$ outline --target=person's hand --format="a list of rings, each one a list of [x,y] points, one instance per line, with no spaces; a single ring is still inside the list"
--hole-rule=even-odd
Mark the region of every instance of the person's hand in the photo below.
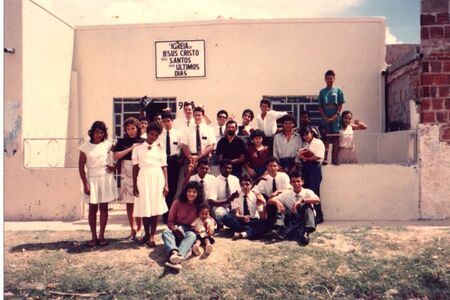
[[[302,204],[302,201],[300,200],[298,201],[297,201],[293,204],[292,209],[293,212],[295,213]]]
[[[285,209],[286,209],[284,205],[281,203],[277,203],[277,206],[276,204],[278,212],[283,213],[284,213]]]
[[[142,145],[139,143],[135,143],[131,146],[131,150],[132,150],[137,146]]]
[[[89,183],[87,183],[83,185],[84,187],[84,192],[86,195],[90,195],[90,187]]]
[[[236,116],[236,114],[232,113],[228,118],[227,122],[228,121],[231,120],[235,120]]]
[[[165,186],[164,184],[163,192],[163,196],[166,197],[169,192],[169,188],[167,184]]]
[[[171,108],[169,106],[163,109],[161,110],[164,112],[171,112]]]
[[[265,199],[261,197],[258,197],[257,195],[256,203],[258,206],[261,205],[265,205],[266,203]]]
[[[114,172],[115,170],[115,166],[108,165],[106,168],[106,172],[109,173],[109,174]]]
[[[250,221],[250,216],[247,216],[247,215],[243,217],[244,224],[245,223],[249,223]]]
[[[229,202],[230,202],[239,197],[239,193],[240,192],[236,191],[230,195]]]
[[[247,170],[248,174],[252,177],[256,177],[257,175],[255,171],[254,170],[254,169],[249,168],[249,170]]]
[[[133,194],[135,197],[139,197],[139,191],[137,186],[133,186]]]
[[[283,192],[281,191],[277,191],[273,192],[270,196],[270,198],[276,197],[277,196],[281,194]]]

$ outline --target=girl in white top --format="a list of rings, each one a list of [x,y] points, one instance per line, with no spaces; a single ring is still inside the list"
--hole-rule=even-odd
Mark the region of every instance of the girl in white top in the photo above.
[[[143,222],[145,233],[144,237],[138,242],[145,243],[150,247],[156,247],[154,239],[159,216],[168,211],[165,200],[168,190],[166,152],[157,141],[162,129],[158,122],[152,122],[147,129],[147,138],[145,142],[132,150],[133,174],[133,192],[135,196],[134,217],[143,217]]]
[[[115,167],[108,164],[109,153],[112,149],[112,143],[107,140],[107,129],[105,123],[101,121],[95,121],[88,132],[91,141],[85,143],[79,147],[80,152],[79,159],[79,172],[83,185],[84,195],[84,200],[89,203],[89,212],[88,216],[92,237],[88,244],[91,248],[98,243],[102,246],[109,244],[104,237],[108,216],[108,202],[112,201],[118,197],[117,187],[113,174]],[[100,207],[100,232],[98,238],[96,231],[96,213]],[[86,174],[85,166],[87,170]]]
[[[340,135],[339,152],[338,158],[341,163],[358,163],[355,151],[354,139],[353,130],[364,130],[368,128],[365,123],[356,120],[352,124],[352,113],[349,111],[344,111],[341,118],[342,120],[342,126],[339,131]]]

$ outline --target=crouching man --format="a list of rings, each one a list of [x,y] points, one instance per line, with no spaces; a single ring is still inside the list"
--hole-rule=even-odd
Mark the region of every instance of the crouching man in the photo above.
[[[310,189],[303,188],[303,181],[302,174],[298,172],[294,172],[290,174],[290,183],[293,189],[284,191],[280,194],[268,200],[268,218],[276,230],[278,235],[288,240],[297,240],[302,245],[309,245],[309,234],[314,232],[316,227],[314,205],[320,202],[319,197]]]

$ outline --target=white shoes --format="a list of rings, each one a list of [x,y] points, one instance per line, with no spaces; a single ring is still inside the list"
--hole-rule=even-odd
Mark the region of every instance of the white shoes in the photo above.
[[[172,253],[169,259],[169,262],[173,264],[179,264],[184,261],[184,257],[179,253],[178,252],[174,252],[173,255]]]
[[[168,260],[165,264],[166,266],[175,270],[176,270],[180,271],[182,269],[182,265],[180,264],[174,264],[169,261]]]

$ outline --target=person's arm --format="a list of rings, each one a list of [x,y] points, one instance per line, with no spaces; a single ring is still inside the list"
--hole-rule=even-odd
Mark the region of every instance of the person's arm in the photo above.
[[[282,213],[283,212],[285,211],[285,207],[282,203],[281,201],[276,198],[269,198],[268,202],[267,200],[267,205],[273,205],[277,207],[277,211]]]
[[[188,160],[191,160],[191,154],[189,148],[187,144],[182,143],[181,146],[181,148],[185,156]]]
[[[141,145],[138,143],[134,143],[133,145],[126,149],[121,151],[115,151],[114,154],[114,159],[117,160],[121,159],[122,158],[132,151],[136,146]]]
[[[170,230],[173,230],[176,226],[176,218],[178,209],[179,201],[180,200],[176,200],[170,208],[168,218],[167,225]]]
[[[303,204],[316,204],[320,203],[320,201],[319,197],[315,194],[313,192],[313,195],[308,195],[303,199],[299,200],[293,204],[292,210],[295,211]]]
[[[78,168],[79,170],[79,174],[83,184],[84,193],[87,195],[90,195],[90,186],[87,180],[87,178],[85,168],[87,158],[84,152],[80,151]]]
[[[208,125],[212,123],[212,122],[209,117],[208,117],[206,113],[204,113],[203,117],[205,121],[205,124]]]
[[[364,123],[358,120],[355,120],[354,124],[351,124],[352,128],[352,129],[357,130],[363,130],[367,129],[367,125]]]
[[[140,169],[138,164],[134,164],[133,167],[132,172],[133,188],[133,192],[134,196],[138,197],[139,195],[139,191],[137,185],[137,177]]]
[[[241,154],[238,158],[234,159],[231,160],[232,164],[234,165],[238,164],[242,164],[245,160],[245,155],[243,154]]]
[[[208,157],[210,153],[211,153],[213,149],[214,151],[214,144],[211,144],[209,145],[203,149],[203,150],[200,156],[199,155],[199,159],[206,157]]]
[[[163,166],[162,169],[164,177],[165,182],[163,190],[163,194],[165,198],[166,197],[169,191],[168,183],[167,166]]]
[[[184,187],[190,180],[191,175],[194,169],[194,165],[191,163],[190,162],[187,166],[187,171],[182,184],[182,187]]]
[[[222,206],[232,202],[235,198],[236,199],[239,195],[238,191],[234,191],[236,192],[232,193],[228,199],[220,200],[212,199],[208,199],[208,203],[212,206]]]

